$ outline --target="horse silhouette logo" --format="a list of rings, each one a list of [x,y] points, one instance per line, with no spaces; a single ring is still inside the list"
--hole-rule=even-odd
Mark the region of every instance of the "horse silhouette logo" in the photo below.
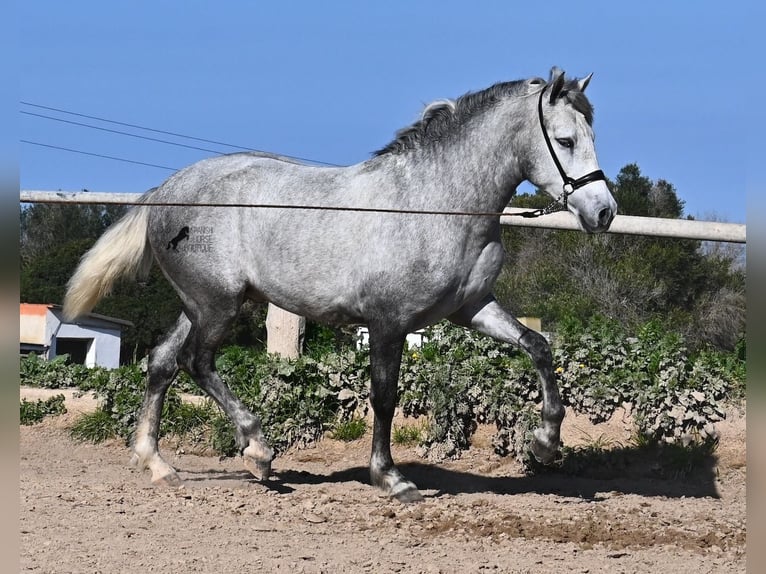
[[[177,252],[178,243],[184,240],[188,241],[189,237],[189,232],[190,230],[188,226],[184,226],[174,238],[169,241],[166,249],[172,249]]]

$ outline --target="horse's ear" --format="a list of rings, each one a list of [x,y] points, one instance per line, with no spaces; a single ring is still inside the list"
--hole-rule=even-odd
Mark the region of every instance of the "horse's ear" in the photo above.
[[[556,100],[559,96],[565,84],[565,80],[564,71],[555,66],[551,70],[549,83],[552,85],[550,95],[550,103],[554,104]]]
[[[578,88],[580,92],[584,92],[590,81],[593,75],[593,73],[591,73],[587,76],[577,81]]]

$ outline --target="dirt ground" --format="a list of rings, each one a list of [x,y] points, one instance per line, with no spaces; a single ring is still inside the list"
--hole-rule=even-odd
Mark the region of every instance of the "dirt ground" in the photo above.
[[[325,438],[315,448],[291,451],[274,460],[275,479],[260,485],[245,472],[239,460],[192,454],[165,442],[163,452],[185,481],[183,489],[151,487],[148,476],[129,467],[130,451],[121,441],[95,445],[71,441],[67,430],[79,413],[96,405],[92,398],[75,398],[69,392],[68,413],[20,430],[20,571],[46,573],[242,572],[339,573],[461,573],[484,572],[523,573],[714,573],[745,572],[746,500],[745,411],[734,411],[717,427],[722,437],[714,460],[681,479],[635,467],[603,477],[573,477],[555,473],[526,477],[513,459],[496,457],[489,445],[490,429],[480,429],[473,447],[459,460],[433,465],[416,456],[413,448],[395,447],[394,455],[402,470],[421,487],[426,502],[407,506],[380,496],[367,482],[370,436],[349,444]],[[597,428],[568,414],[562,434],[566,444],[628,445],[631,424],[619,416]],[[35,399],[45,394],[29,388],[21,395]]]

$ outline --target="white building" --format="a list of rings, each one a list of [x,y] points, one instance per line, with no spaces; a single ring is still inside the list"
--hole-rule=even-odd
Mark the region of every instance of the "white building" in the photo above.
[[[123,327],[132,326],[132,322],[92,313],[80,318],[73,322],[68,322],[63,319],[61,307],[57,305],[20,303],[20,350],[22,355],[34,352],[48,360],[67,353],[73,362],[91,367],[99,365],[108,368],[119,367],[121,334]]]

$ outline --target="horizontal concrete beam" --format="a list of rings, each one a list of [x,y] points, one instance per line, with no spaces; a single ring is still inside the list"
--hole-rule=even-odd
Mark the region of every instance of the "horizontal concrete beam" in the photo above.
[[[730,223],[692,220],[616,215],[608,232],[622,234],[654,236],[739,243],[746,243],[746,225]],[[541,216],[537,218],[525,218],[518,216],[501,216],[501,224],[525,227],[532,227],[568,230],[580,230],[575,216],[569,212],[562,211]],[[523,212],[529,210],[517,208],[507,208],[503,211],[510,214]]]

